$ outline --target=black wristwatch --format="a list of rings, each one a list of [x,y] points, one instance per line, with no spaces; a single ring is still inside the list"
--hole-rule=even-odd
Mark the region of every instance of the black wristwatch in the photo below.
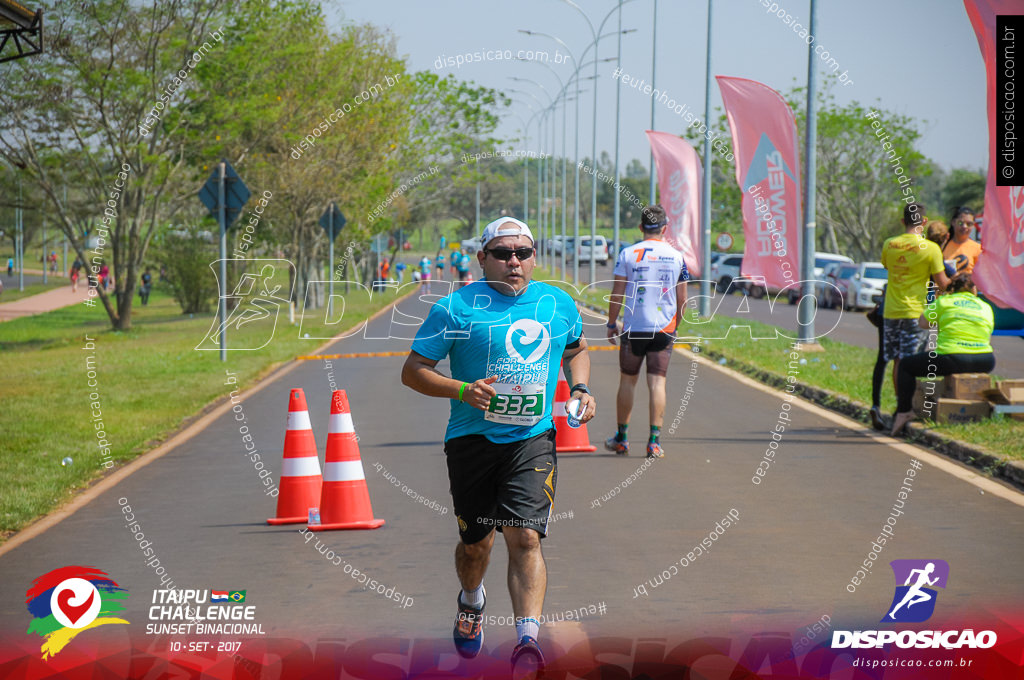
[[[577,391],[581,391],[589,395],[592,393],[588,390],[588,386],[584,383],[579,383],[575,385],[570,389],[570,394],[571,394]]]

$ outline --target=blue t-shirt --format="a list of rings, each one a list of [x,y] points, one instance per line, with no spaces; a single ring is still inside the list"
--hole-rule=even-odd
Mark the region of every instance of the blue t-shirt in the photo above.
[[[562,355],[567,345],[577,342],[582,334],[582,320],[574,300],[564,291],[545,283],[533,282],[519,296],[505,296],[483,281],[478,281],[461,288],[434,304],[414,340],[411,350],[427,358],[439,361],[449,356],[452,378],[468,383],[497,374],[499,380],[493,386],[501,394],[491,401],[494,413],[488,414],[463,402],[451,399],[451,412],[445,440],[472,434],[482,434],[495,443],[507,443],[530,438],[553,428],[552,409]]]
[[[468,254],[462,254],[458,256],[457,265],[457,270],[460,272],[468,272],[469,270],[470,258]]]

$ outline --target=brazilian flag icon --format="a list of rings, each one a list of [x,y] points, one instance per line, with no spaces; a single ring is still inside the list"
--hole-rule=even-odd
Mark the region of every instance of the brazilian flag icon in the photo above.
[[[243,590],[241,591],[230,591],[228,596],[229,600],[236,603],[240,603],[245,601],[247,590]]]

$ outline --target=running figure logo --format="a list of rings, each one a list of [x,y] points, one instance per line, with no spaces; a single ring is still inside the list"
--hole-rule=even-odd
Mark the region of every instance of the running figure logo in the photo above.
[[[277,259],[257,259],[246,261],[246,265],[254,271],[243,271],[236,286],[225,296],[230,310],[227,320],[223,325],[228,332],[228,351],[253,351],[265,347],[273,339],[280,311],[287,308],[294,282],[289,275],[292,265],[290,261]],[[207,336],[194,349],[202,351],[219,351],[221,325],[219,317],[215,317]],[[210,264],[217,279],[220,259]]]
[[[920,560],[905,559],[891,562],[897,584],[893,600],[888,612],[881,622],[924,622],[932,616],[936,604],[937,592],[931,586],[946,588],[950,568],[946,561],[936,559]]]

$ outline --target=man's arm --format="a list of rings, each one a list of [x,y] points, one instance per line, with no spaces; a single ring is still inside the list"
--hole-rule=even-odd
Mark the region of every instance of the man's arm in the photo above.
[[[687,281],[681,281],[676,284],[677,310],[676,309],[677,329],[683,320],[684,311],[687,301],[688,288]]]
[[[445,376],[435,369],[438,361],[423,356],[412,350],[403,367],[401,377],[403,383],[416,391],[429,396],[446,398],[458,400],[460,391],[464,383]],[[461,400],[476,408],[486,410],[491,398],[497,393],[490,385],[497,380],[497,375],[470,383],[466,383]]]
[[[567,348],[562,355],[562,364],[566,379],[571,387],[581,383],[588,384],[590,375],[590,361],[586,338],[581,334],[578,346],[571,349]],[[579,417],[580,422],[586,422],[592,419],[596,413],[596,401],[592,395],[578,390],[571,393],[570,397],[580,398],[583,409]]]
[[[615,274],[613,285],[613,289],[609,297],[609,306],[607,336],[610,343],[614,345],[619,334],[617,329],[614,326],[623,305],[624,295],[627,284],[627,277]]]
[[[932,278],[938,286],[940,291],[945,291],[950,284],[950,280],[944,270],[940,272],[932,275]]]

